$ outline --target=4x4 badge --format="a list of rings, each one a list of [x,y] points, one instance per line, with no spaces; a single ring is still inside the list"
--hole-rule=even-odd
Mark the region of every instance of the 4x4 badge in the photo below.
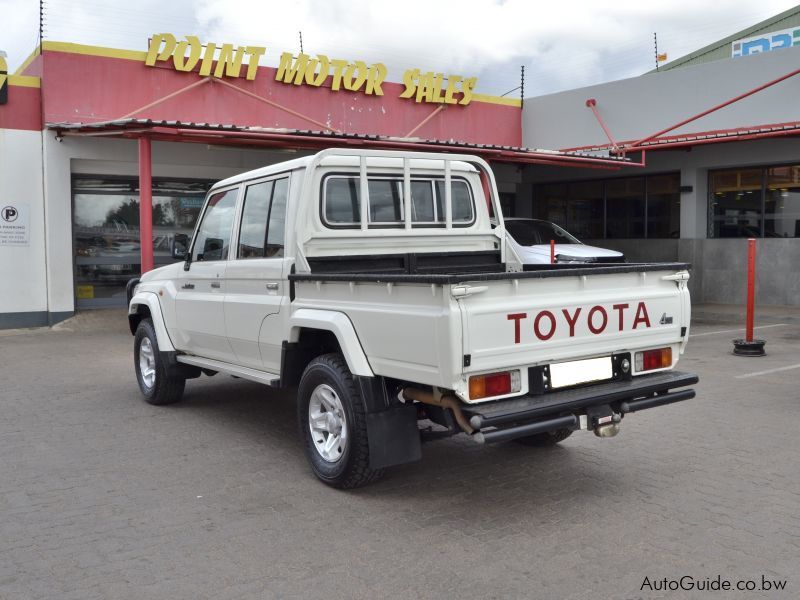
[[[659,321],[659,323],[663,325],[668,324],[672,324],[673,322],[673,317],[671,316],[667,316],[666,313],[663,313]]]

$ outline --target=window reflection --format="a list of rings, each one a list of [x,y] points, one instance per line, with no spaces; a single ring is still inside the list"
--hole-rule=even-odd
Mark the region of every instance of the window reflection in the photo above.
[[[125,305],[125,283],[140,273],[140,235],[138,182],[137,178],[78,176],[73,178],[73,233],[78,307]],[[153,240],[155,265],[160,266],[173,261],[170,254],[171,240],[176,233],[192,234],[205,194],[211,183],[206,181],[183,181],[153,180]]]
[[[680,173],[669,174],[540,185],[535,187],[533,212],[535,217],[555,223],[582,239],[616,238],[677,238],[680,234]]]

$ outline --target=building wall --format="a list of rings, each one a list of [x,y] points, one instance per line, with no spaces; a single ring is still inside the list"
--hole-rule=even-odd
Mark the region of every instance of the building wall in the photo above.
[[[592,112],[585,104],[590,97],[597,100],[597,109],[617,141],[639,140],[771,80],[796,70],[800,61],[800,46],[789,49],[737,59],[724,60],[678,69],[647,74],[637,77],[543,96],[525,99],[522,120],[522,140],[524,147],[560,149],[598,145],[607,145],[608,141]],[[796,76],[683,127],[668,135],[798,121],[800,117],[797,108],[797,98],[800,93],[800,76]]]
[[[45,175],[46,221],[48,229],[47,266],[47,301],[53,311],[70,314],[75,310],[74,289],[71,176],[75,173],[102,175],[138,175],[138,144],[136,140],[65,137],[59,142],[51,131],[45,134]],[[154,142],[152,147],[153,177],[191,178],[219,180],[246,171],[303,155],[303,152],[272,151],[162,142]]]
[[[0,245],[0,328],[35,326],[45,325],[49,323],[45,272],[47,231],[45,225],[42,186],[42,169],[41,132],[15,129],[0,129],[0,208],[9,204],[25,203],[29,211],[29,243],[23,246]]]
[[[708,239],[708,175],[711,170],[728,168],[792,163],[800,165],[800,141],[790,138],[780,138],[700,146],[690,149],[649,152],[645,168],[628,167],[616,172],[582,169],[562,169],[538,166],[527,166],[522,175],[523,182],[518,185],[515,212],[516,216],[533,216],[534,187],[537,183],[602,179],[681,171],[681,185],[693,187],[691,192],[681,194],[681,239],[584,240],[590,244],[610,248],[624,252],[628,260],[639,262],[679,261],[693,263],[693,272],[690,288],[694,303],[737,303],[743,301],[747,252],[747,239]],[[757,303],[800,306],[800,240],[793,238],[784,239],[764,238],[758,240]]]
[[[120,119],[124,116],[184,122],[235,124],[241,126],[311,130],[330,129],[348,133],[406,136],[410,133],[419,138],[518,146],[521,140],[519,100],[476,94],[468,105],[415,102],[414,98],[401,98],[405,85],[387,81],[382,84],[383,96],[344,90],[333,91],[329,80],[320,87],[288,84],[276,80],[277,69],[259,66],[255,79],[233,78],[215,79],[187,90],[188,86],[204,82],[198,71],[182,72],[175,70],[171,59],[152,68],[145,66],[145,52],[123,51],[45,41],[41,62],[44,91],[44,119],[46,123],[80,122],[84,123]]]
[[[790,9],[707,46],[689,54],[671,61],[660,67],[661,70],[666,70],[731,58],[732,54],[731,43],[743,39],[800,25],[800,8],[794,7]]]

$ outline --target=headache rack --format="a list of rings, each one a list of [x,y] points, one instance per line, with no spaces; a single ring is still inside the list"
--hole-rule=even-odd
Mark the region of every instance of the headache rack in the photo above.
[[[505,264],[505,230],[502,220],[502,211],[492,170],[487,162],[475,155],[381,150],[347,149],[326,149],[316,154],[306,167],[303,182],[303,189],[308,190],[313,189],[315,173],[325,160],[335,157],[354,157],[358,158],[359,199],[360,211],[358,225],[362,233],[373,230],[369,228],[369,190],[368,177],[377,170],[376,176],[385,174],[385,165],[377,166],[369,164],[370,159],[397,159],[402,161],[402,186],[403,222],[398,231],[409,232],[413,229],[417,232],[412,221],[411,191],[412,173],[412,160],[423,160],[441,164],[444,178],[444,231],[453,231],[452,190],[452,163],[457,162],[466,163],[476,168],[479,174],[490,217],[497,220],[492,232],[499,240],[499,260],[490,260],[496,264]],[[313,265],[324,271],[324,263],[329,262],[318,257],[306,257],[302,242],[298,239],[297,258],[303,270],[314,271]],[[308,217],[309,203],[305,202],[301,207],[298,216],[299,222],[304,222]],[[408,264],[396,268],[408,272]],[[426,169],[430,169],[431,165],[426,165]]]

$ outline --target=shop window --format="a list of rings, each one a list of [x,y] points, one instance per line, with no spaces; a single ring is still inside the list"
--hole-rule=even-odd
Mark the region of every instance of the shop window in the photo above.
[[[534,217],[540,219],[555,223],[563,227],[567,227],[566,208],[568,188],[566,184],[547,184],[536,187],[533,211]]]
[[[580,239],[608,239],[673,238],[680,237],[680,177],[679,173],[643,177],[615,178],[605,180],[537,185],[534,190],[534,217],[560,225]]]
[[[569,185],[566,206],[566,229],[580,239],[598,239],[603,238],[604,218],[603,182],[595,181],[593,182],[585,182],[573,183]]]
[[[710,173],[710,185],[712,222],[711,227],[713,237],[760,237],[762,225],[762,181],[763,169],[742,169],[738,170],[719,171]]]
[[[800,237],[800,165],[776,167],[767,169],[764,210],[764,233],[766,237]]]
[[[73,240],[75,256],[75,282],[78,308],[125,305],[125,283],[140,274],[140,244],[138,179],[130,177],[94,176],[76,175],[73,179]],[[170,252],[171,240],[176,233],[191,235],[211,181],[154,179],[153,184],[153,241],[155,265],[159,266],[173,262]]]
[[[647,238],[680,238],[680,173],[673,173],[664,175],[648,176],[646,184],[647,198]]]
[[[645,178],[625,178],[606,181],[606,206],[605,237],[610,239],[633,238],[640,238],[645,237]]]

